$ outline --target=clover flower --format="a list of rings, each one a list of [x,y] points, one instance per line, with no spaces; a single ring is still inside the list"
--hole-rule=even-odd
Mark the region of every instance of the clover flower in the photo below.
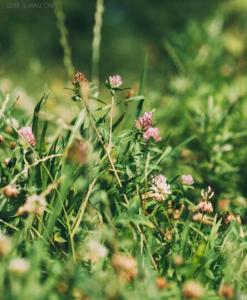
[[[138,272],[138,269],[136,260],[131,256],[124,255],[120,254],[114,254],[112,260],[112,264],[114,268],[124,280],[129,281],[133,279],[137,276]]]
[[[241,220],[240,216],[237,216],[231,213],[226,217],[225,222],[227,224],[228,224],[234,221],[238,223],[239,224],[241,224]]]
[[[46,199],[43,197],[39,195],[34,195],[27,198],[26,201],[23,206],[21,206],[18,210],[17,215],[24,215],[30,213],[32,213],[36,215],[42,215],[44,212],[45,208],[47,205]]]
[[[184,297],[188,299],[199,299],[203,297],[204,293],[203,286],[202,288],[201,284],[195,281],[191,280],[190,280],[186,282],[185,283],[183,286],[183,291],[182,289],[183,295]]]
[[[152,127],[153,122],[152,117],[153,119],[153,112],[145,112],[143,116],[139,117],[137,121],[136,119],[136,127],[137,129],[146,130],[151,127]]]
[[[111,75],[113,76],[109,76],[106,81],[107,88],[108,86],[111,89],[116,89],[120,88],[120,87],[123,83],[123,81],[120,75]]]
[[[167,183],[167,179],[165,176],[161,175],[156,175],[152,180],[152,196],[155,200],[160,201],[162,201],[166,199],[168,195],[172,194],[171,193],[170,185]]]
[[[6,236],[0,233],[0,256],[4,256],[8,254],[11,250],[11,242],[10,238],[9,238]]]
[[[166,279],[163,277],[157,277],[155,281],[156,285],[157,288],[161,290],[168,287],[168,283]]]
[[[181,176],[182,184],[185,185],[189,186],[194,184],[194,180],[191,174],[185,174]]]
[[[202,201],[197,205],[197,209],[204,213],[212,213],[213,211],[213,207],[211,202],[209,201]]]
[[[22,258],[15,258],[11,260],[9,264],[9,272],[17,276],[20,276],[24,274],[29,270],[30,266],[30,264],[26,259]]]
[[[88,250],[87,256],[90,261],[94,263],[95,263],[106,256],[108,252],[108,250],[97,240],[90,240],[88,244],[87,250]]]
[[[214,192],[210,186],[208,186],[207,190],[202,189],[201,194],[202,200],[200,202],[197,206],[197,210],[199,210],[203,213],[211,213],[213,212],[213,208],[212,204],[209,200],[214,196]]]
[[[33,147],[37,144],[36,143],[35,137],[32,131],[31,127],[22,127],[18,132],[19,134],[24,140],[26,142]]]
[[[11,184],[6,186],[2,189],[3,194],[7,197],[10,198],[14,198],[18,196],[19,194],[19,192],[15,184]]]
[[[147,141],[151,138],[152,138],[157,142],[161,140],[161,138],[159,134],[159,128],[157,128],[151,127],[147,129],[143,134],[143,138]]]

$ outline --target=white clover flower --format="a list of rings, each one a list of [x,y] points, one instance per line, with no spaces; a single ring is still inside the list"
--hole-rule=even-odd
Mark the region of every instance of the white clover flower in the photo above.
[[[152,180],[152,186],[153,198],[157,200],[157,201],[161,201],[166,199],[168,195],[172,194],[170,186],[167,182],[167,178],[165,176],[161,175],[156,175]]]
[[[87,257],[91,262],[95,263],[102,259],[106,256],[108,252],[107,248],[103,245],[97,240],[90,240],[87,246],[87,252],[88,250]]]

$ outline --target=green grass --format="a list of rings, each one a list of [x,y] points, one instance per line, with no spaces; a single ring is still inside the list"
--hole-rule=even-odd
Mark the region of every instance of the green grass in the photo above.
[[[176,70],[170,73],[164,88],[159,88],[151,83],[157,79],[150,69],[146,56],[140,81],[132,96],[127,96],[129,91],[128,78],[123,78],[124,82],[119,89],[108,88],[102,81],[98,86],[99,49],[94,41],[94,80],[64,85],[67,89],[65,97],[59,99],[59,107],[63,101],[69,103],[68,107],[75,112],[68,123],[62,116],[53,116],[49,109],[53,95],[45,93],[36,105],[32,116],[28,115],[18,106],[14,93],[0,95],[0,121],[1,131],[0,158],[0,186],[0,291],[1,299],[53,299],[143,299],[247,299],[246,178],[247,133],[246,128],[246,77],[243,65],[245,52],[232,53],[226,41],[228,20],[230,13],[230,9],[218,11],[202,24],[192,20],[181,34],[172,34],[163,44]],[[146,142],[142,134],[146,129],[136,126],[136,121],[144,112],[153,110],[153,126],[160,129],[161,141],[155,142],[152,138]],[[154,194],[154,177],[159,174],[165,175],[170,186],[171,194],[159,190],[163,197],[159,202]],[[30,146],[19,133],[19,129],[25,126],[31,127],[37,144]],[[66,32],[60,29],[65,45],[66,66],[69,75],[72,66]],[[201,212],[197,206],[202,199],[213,205],[213,212]],[[182,183],[181,176],[185,174],[192,174],[195,183],[189,186]],[[48,205],[30,206],[31,197],[36,195]],[[204,194],[209,185],[214,192],[212,198]],[[62,11],[56,10],[60,17],[60,26],[64,27]],[[96,25],[100,39],[101,14]],[[230,216],[234,216],[232,222],[228,222]],[[15,261],[22,257],[25,261]]]

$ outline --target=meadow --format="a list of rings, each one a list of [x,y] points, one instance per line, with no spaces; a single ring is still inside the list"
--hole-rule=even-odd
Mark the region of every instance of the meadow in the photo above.
[[[130,44],[120,52],[114,50],[114,38],[109,45],[109,55],[104,57],[107,46],[104,42],[104,17],[107,12],[107,1],[95,0],[91,56],[91,62],[84,69],[74,63],[66,20],[66,4],[57,0],[53,3],[62,60],[55,66],[48,61],[44,71],[37,71],[34,66],[28,71],[16,66],[12,70],[7,62],[1,70],[0,89],[0,300],[59,300],[111,300],[196,299],[213,300],[228,299],[247,300],[247,129],[246,125],[247,115],[247,32],[247,4],[245,0],[223,1],[201,19],[193,19],[190,15],[180,30],[169,30],[169,34],[158,42],[165,55],[164,62],[151,46],[138,54]],[[125,51],[134,53],[129,62],[124,60]]]

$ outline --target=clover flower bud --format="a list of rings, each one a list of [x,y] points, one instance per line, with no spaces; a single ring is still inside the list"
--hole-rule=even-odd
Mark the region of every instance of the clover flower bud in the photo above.
[[[181,176],[182,184],[185,185],[189,186],[194,184],[194,180],[191,174],[185,174]]]

